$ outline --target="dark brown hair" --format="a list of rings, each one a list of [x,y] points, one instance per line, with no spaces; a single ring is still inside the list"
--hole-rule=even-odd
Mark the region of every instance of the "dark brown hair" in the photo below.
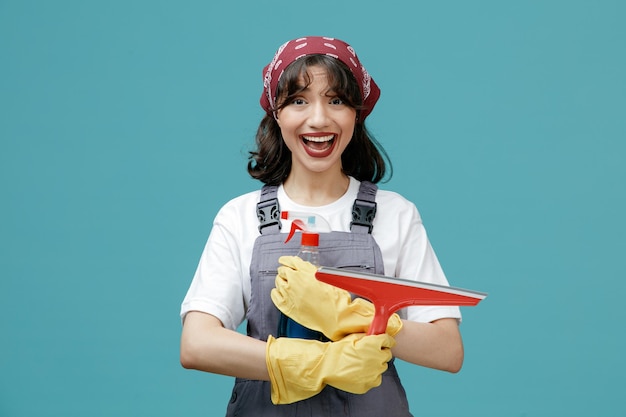
[[[357,110],[357,118],[352,139],[342,154],[342,168],[344,173],[353,177],[360,181],[370,181],[376,183],[385,177],[388,167],[390,180],[392,173],[391,161],[383,148],[367,130],[362,120],[358,117],[363,102],[358,84],[350,70],[340,61],[329,56],[316,54],[301,58],[290,64],[282,75],[277,88],[278,105],[275,112],[286,106],[312,82],[311,78],[306,69],[311,66],[321,66],[326,68],[330,91],[337,95],[343,102]],[[266,114],[259,125],[256,136],[257,149],[249,152],[248,172],[252,177],[270,185],[280,185],[288,176],[291,169],[291,152],[284,143],[279,126],[272,114]],[[300,79],[304,79],[305,85],[301,85]]]

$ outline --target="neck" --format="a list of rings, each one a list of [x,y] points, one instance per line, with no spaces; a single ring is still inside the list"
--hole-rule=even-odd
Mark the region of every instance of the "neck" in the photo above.
[[[339,199],[346,193],[350,182],[349,177],[342,173],[332,175],[328,172],[311,175],[299,175],[292,171],[283,184],[284,189],[289,198],[295,202],[302,205],[315,207],[329,204]]]

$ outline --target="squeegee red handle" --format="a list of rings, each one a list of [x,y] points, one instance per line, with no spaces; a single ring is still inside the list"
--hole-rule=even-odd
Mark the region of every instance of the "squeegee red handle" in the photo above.
[[[329,273],[319,271],[315,274],[317,279],[343,289],[367,299],[374,304],[375,312],[373,320],[368,329],[368,335],[385,333],[387,327],[388,321],[391,315],[399,309],[407,305],[411,304],[412,299],[395,292],[394,287],[390,284],[384,284],[384,292],[376,291],[380,288],[380,284],[372,286],[372,282],[358,279],[348,279]],[[392,299],[387,298],[390,294],[390,290],[393,292]]]
[[[382,334],[386,332],[387,325],[390,317],[396,311],[390,311],[384,303],[373,303],[375,308],[375,315],[368,329],[367,335],[371,335]]]
[[[368,335],[385,333],[388,321],[392,314],[402,308],[415,305],[475,306],[486,294],[475,293],[475,296],[453,293],[441,289],[423,288],[399,283],[339,275],[331,271],[327,272],[322,269],[316,272],[316,279],[343,289],[367,299],[374,304],[375,312],[374,318],[368,330]]]

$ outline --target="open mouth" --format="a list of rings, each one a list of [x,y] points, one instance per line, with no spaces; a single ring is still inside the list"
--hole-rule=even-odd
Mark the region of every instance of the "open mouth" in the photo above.
[[[313,136],[305,135],[301,136],[303,142],[306,148],[314,152],[323,152],[327,151],[332,148],[335,139],[335,135],[329,134],[330,135],[318,136]]]

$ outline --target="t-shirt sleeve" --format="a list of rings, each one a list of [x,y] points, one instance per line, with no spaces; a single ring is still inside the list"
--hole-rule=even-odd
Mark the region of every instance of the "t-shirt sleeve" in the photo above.
[[[404,214],[405,232],[399,231],[400,238],[398,257],[395,274],[397,277],[441,285],[450,285],[429,240],[420,215],[414,204],[409,202]],[[401,311],[401,316],[409,320],[420,322],[430,322],[444,318],[454,318],[460,321],[461,317],[460,309],[455,306],[411,306]]]
[[[237,236],[238,230],[238,222],[232,220],[237,214],[232,212],[232,208],[225,206],[216,215],[213,226],[202,254],[191,284],[181,306],[180,313],[182,320],[189,311],[198,311],[210,314],[218,318],[226,328],[235,330],[242,321],[245,314],[245,304],[242,287],[243,275],[240,252]]]

